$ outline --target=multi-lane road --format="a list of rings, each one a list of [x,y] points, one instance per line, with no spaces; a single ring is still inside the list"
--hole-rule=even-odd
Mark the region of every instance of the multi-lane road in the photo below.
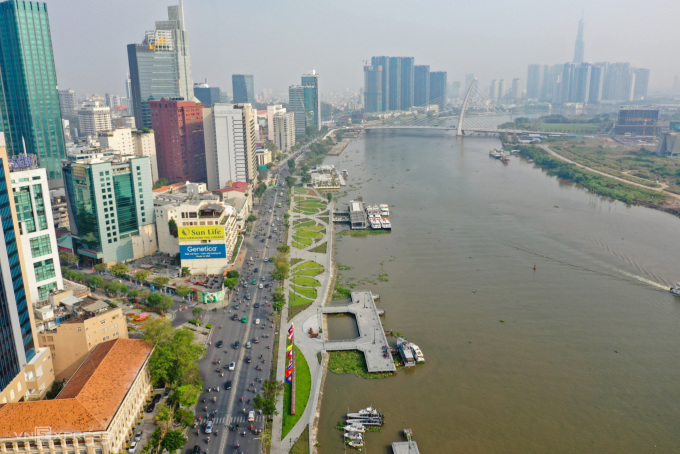
[[[253,410],[253,397],[262,390],[262,383],[270,376],[274,335],[272,295],[277,283],[271,278],[274,267],[270,260],[276,253],[276,248],[284,241],[287,188],[283,187],[283,180],[287,174],[287,166],[283,166],[279,185],[268,189],[260,202],[256,212],[258,218],[243,245],[247,251],[246,258],[240,271],[241,276],[238,290],[234,291],[230,302],[205,314],[204,321],[213,327],[206,355],[198,364],[203,377],[204,389],[196,406],[196,418],[201,417],[201,424],[195,429],[189,431],[188,453],[198,444],[202,453],[228,453],[232,452],[261,453],[258,430],[264,428],[264,416],[255,411],[255,421],[248,421],[249,412]],[[211,434],[205,433],[204,422],[211,420],[213,425]],[[234,371],[229,370],[230,362],[234,362]],[[229,380],[232,388],[224,389]],[[234,349],[236,341],[241,345]]]

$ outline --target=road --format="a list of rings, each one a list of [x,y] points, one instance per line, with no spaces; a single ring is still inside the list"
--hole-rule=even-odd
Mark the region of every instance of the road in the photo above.
[[[279,186],[267,189],[256,214],[258,218],[243,244],[247,251],[246,259],[241,270],[241,282],[233,294],[231,303],[209,311],[203,318],[204,322],[212,324],[213,328],[206,356],[198,362],[205,388],[196,407],[196,417],[201,417],[203,424],[209,416],[213,422],[213,432],[210,436],[210,442],[203,426],[190,430],[186,452],[191,452],[194,445],[199,445],[202,453],[214,451],[220,453],[229,452],[260,453],[261,449],[258,436],[250,432],[250,424],[255,429],[263,429],[265,417],[256,412],[255,422],[247,422],[249,411],[253,410],[253,398],[262,388],[262,382],[270,377],[274,332],[272,318],[273,312],[271,295],[276,285],[271,276],[274,266],[269,260],[283,240],[287,189]],[[288,169],[284,166],[279,180],[282,185]],[[235,362],[235,371],[226,370],[230,362]],[[224,390],[226,381],[232,381],[230,390]],[[229,426],[239,424],[238,430],[230,431]],[[233,345],[237,340],[241,346],[236,350]],[[249,355],[252,359],[251,364],[245,361]],[[246,342],[251,342],[252,348],[246,348]],[[216,344],[221,340],[223,344],[219,349]],[[248,318],[244,324],[241,320],[243,316]],[[187,316],[185,311],[177,315]],[[259,344],[253,341],[259,336]],[[238,320],[231,320],[235,314]],[[282,208],[276,207],[280,201]],[[213,388],[212,392],[207,392],[208,388]],[[258,318],[260,323],[254,324]],[[219,392],[214,391],[219,386]]]

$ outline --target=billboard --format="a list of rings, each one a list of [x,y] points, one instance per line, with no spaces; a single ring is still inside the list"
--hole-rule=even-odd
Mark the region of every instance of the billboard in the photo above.
[[[214,240],[223,240],[225,235],[223,226],[190,226],[188,227],[178,227],[178,237],[179,241],[191,241]]]
[[[180,255],[181,259],[211,259],[226,258],[226,244],[200,244],[198,245],[180,245]]]

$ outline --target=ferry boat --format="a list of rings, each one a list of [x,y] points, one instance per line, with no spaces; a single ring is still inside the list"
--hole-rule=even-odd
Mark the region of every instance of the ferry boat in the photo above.
[[[379,220],[382,228],[387,230],[391,230],[391,223],[387,218],[383,218]]]
[[[389,216],[389,206],[386,204],[382,204],[379,206],[380,210],[381,216],[385,217]]]
[[[382,227],[379,218],[376,218],[373,217],[369,218],[369,221],[372,229],[381,229]]]
[[[502,156],[502,154],[498,151],[494,149],[489,152],[489,156],[496,159],[500,159]]]
[[[406,367],[411,367],[416,365],[416,361],[415,356],[412,350],[408,341],[401,337],[397,339],[397,348],[399,352]]]
[[[674,294],[675,295],[680,296],[680,282],[679,282],[675,284],[669,289],[670,293]]]
[[[415,356],[417,364],[418,363],[425,362],[425,359],[423,354],[421,350],[416,344],[412,343],[410,343],[411,350],[412,350]]]

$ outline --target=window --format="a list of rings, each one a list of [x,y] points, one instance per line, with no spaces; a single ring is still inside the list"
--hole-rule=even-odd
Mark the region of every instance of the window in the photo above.
[[[48,259],[38,262],[34,263],[34,268],[36,279],[38,282],[55,277],[55,271],[54,266],[53,259]]]
[[[51,291],[57,287],[57,286],[56,282],[52,282],[38,287],[39,296],[39,300],[42,301],[47,299]]]
[[[52,253],[51,247],[51,243],[49,235],[44,235],[30,239],[30,245],[32,257],[35,258]]]

